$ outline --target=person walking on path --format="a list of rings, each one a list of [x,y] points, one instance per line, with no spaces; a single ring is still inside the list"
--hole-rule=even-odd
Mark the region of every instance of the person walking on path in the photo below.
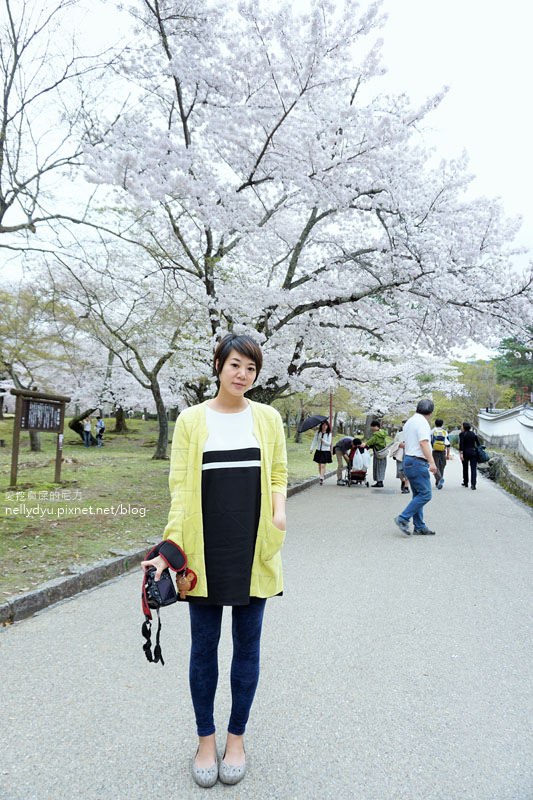
[[[397,525],[404,534],[411,535],[409,520],[413,519],[415,534],[424,535],[434,535],[435,531],[428,528],[424,521],[423,512],[424,507],[431,499],[432,495],[430,473],[435,474],[437,470],[432,454],[431,443],[431,430],[429,421],[434,409],[434,402],[428,399],[423,399],[418,402],[415,413],[406,423],[404,427],[405,441],[404,472],[409,481],[413,496],[409,504],[394,520]]]
[[[443,427],[444,421],[438,417],[435,421],[435,426],[432,430],[431,435],[432,452],[433,458],[437,467],[437,471],[435,475],[435,484],[437,489],[440,490],[444,487],[444,474],[446,462],[449,458],[450,446],[450,442],[448,438],[448,432]]]
[[[371,488],[382,488],[386,470],[387,462],[387,457],[378,457],[377,453],[386,447],[386,434],[381,428],[381,423],[377,420],[372,420],[370,427],[372,434],[368,440],[363,445],[373,450],[373,478],[375,482]]]
[[[396,466],[396,477],[400,479],[401,485],[400,493],[405,494],[410,493],[409,484],[404,472],[403,465],[405,450],[405,435],[403,429],[403,427],[408,420],[402,420],[402,428],[396,433],[393,445],[391,449],[391,457],[395,460]]]
[[[343,478],[343,471],[346,466],[349,466],[349,454],[352,448],[354,440],[350,437],[345,437],[337,441],[334,446],[333,451],[337,459],[337,485],[344,485],[347,483]]]
[[[92,429],[92,421],[90,416],[87,416],[83,421],[83,431],[84,447],[91,447]]]
[[[181,412],[176,423],[172,445],[169,482],[172,500],[163,540],[142,564],[143,568],[156,567],[156,581],[167,566],[183,569],[183,558],[194,577],[185,599],[189,602],[191,637],[189,680],[199,742],[191,767],[193,779],[200,787],[212,787],[218,779],[225,784],[237,784],[246,773],[244,735],[259,678],[260,639],[266,599],[283,593],[281,551],[286,529],[285,503],[287,480],[286,442],[281,416],[274,408],[245,399],[262,367],[262,352],[256,341],[249,336],[229,334],[221,340],[214,353],[214,367],[220,385],[216,397]],[[217,652],[224,606],[232,607],[233,655],[231,669],[232,704],[224,753],[219,763],[215,737],[214,704],[218,675]]]
[[[332,463],[331,446],[332,438],[330,425],[327,421],[323,421],[315,434],[310,448],[310,452],[314,452],[313,461],[318,464],[319,471],[320,485],[323,486],[326,464]]]
[[[474,431],[471,430],[471,424],[468,422],[462,422],[462,430],[459,435],[459,453],[463,469],[463,481],[462,485],[467,488],[469,484],[469,464],[470,466],[470,475],[471,489],[476,491],[477,477],[477,454],[476,447],[480,445],[480,441]]]

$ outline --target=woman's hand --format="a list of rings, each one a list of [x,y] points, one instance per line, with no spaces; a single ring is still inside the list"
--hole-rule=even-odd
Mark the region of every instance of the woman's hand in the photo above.
[[[272,520],[273,525],[280,530],[286,531],[286,514],[278,512],[278,513],[274,514]]]
[[[275,527],[282,531],[286,531],[286,499],[284,495],[277,492],[272,492],[272,522]]]
[[[145,572],[148,568],[152,567],[156,567],[155,580],[157,581],[160,579],[161,575],[164,570],[168,565],[166,561],[160,556],[157,556],[152,559],[145,561],[141,562],[141,566]]]

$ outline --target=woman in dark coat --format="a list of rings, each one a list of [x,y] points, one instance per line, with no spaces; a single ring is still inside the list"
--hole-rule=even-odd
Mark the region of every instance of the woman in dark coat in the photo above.
[[[462,430],[459,435],[459,453],[463,468],[463,481],[462,485],[467,488],[469,483],[469,464],[470,466],[470,481],[472,490],[476,490],[477,474],[477,454],[476,447],[481,444],[475,432],[471,430],[471,424],[468,422],[463,422],[462,426]]]

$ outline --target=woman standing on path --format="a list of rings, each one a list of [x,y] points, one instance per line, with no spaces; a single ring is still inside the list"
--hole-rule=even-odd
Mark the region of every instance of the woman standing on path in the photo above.
[[[476,447],[480,445],[478,437],[471,429],[471,424],[468,422],[462,422],[462,430],[459,435],[459,452],[462,463],[463,471],[463,481],[462,485],[467,488],[469,483],[469,466],[470,464],[471,489],[475,491],[477,482],[477,454]]]
[[[155,549],[154,557],[142,563],[143,568],[155,566],[157,580],[165,567],[183,561],[184,550],[188,566],[196,575],[197,581],[188,595],[191,630],[191,648],[189,678],[199,740],[198,750],[192,764],[192,775],[198,786],[211,787],[219,778],[223,783],[234,784],[243,779],[246,769],[244,734],[259,677],[260,638],[266,598],[282,594],[283,584],[280,552],[286,529],[285,505],[287,474],[286,445],[282,421],[278,412],[269,406],[249,401],[244,396],[258,377],[262,364],[262,351],[250,336],[227,334],[219,344],[214,355],[214,364],[219,383],[217,397],[180,413],[173,436],[170,471],[171,508],[163,542]],[[218,675],[217,651],[224,605],[232,607],[233,656],[231,668],[232,706],[223,758],[219,763],[215,739],[214,704]]]
[[[318,464],[319,468],[320,485],[323,486],[326,464],[332,462],[331,448],[332,438],[330,425],[327,421],[323,421],[315,434],[311,445],[310,452],[314,452],[313,461]]]
[[[87,416],[83,421],[83,431],[84,447],[91,447],[92,429],[92,420],[90,416]]]
[[[373,478],[375,481],[371,488],[383,488],[387,462],[387,457],[378,457],[377,453],[386,447],[386,434],[381,428],[381,424],[378,419],[371,422],[370,429],[372,434],[369,439],[365,442],[365,446],[373,450]]]

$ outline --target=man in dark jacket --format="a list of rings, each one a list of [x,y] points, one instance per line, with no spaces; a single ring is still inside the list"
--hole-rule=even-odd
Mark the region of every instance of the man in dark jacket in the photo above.
[[[471,429],[471,424],[468,422],[462,422],[462,430],[459,435],[459,453],[463,468],[463,486],[467,488],[469,483],[469,466],[470,464],[471,484],[471,489],[475,491],[477,480],[477,454],[476,447],[480,445],[478,437]]]

